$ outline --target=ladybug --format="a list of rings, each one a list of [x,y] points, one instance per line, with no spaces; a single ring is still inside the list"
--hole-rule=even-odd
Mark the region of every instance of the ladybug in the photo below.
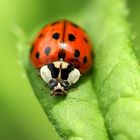
[[[85,73],[91,68],[92,64],[92,53],[91,49],[92,47],[90,43],[89,44],[89,39],[85,32],[80,27],[73,23],[69,21],[65,20],[61,20],[47,25],[39,32],[37,37],[34,42],[30,52],[30,58],[31,62],[36,68],[40,70],[40,74],[42,78],[49,86],[51,91],[51,95],[56,95],[54,96],[62,95],[66,95],[67,92],[71,85],[77,82],[81,75]]]

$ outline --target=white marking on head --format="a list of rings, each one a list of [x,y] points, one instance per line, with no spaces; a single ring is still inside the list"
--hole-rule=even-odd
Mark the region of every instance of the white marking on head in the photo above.
[[[52,78],[51,71],[49,69],[47,65],[45,65],[41,67],[40,72],[42,78],[47,84]]]
[[[66,69],[68,67],[69,63],[65,62],[62,62],[62,66],[61,67],[62,69]]]
[[[60,89],[63,90],[65,89],[60,85],[62,84],[58,83],[57,86],[54,87],[54,90]]]
[[[68,65],[70,65],[66,62],[62,61],[57,61],[53,62],[53,63],[56,68],[60,68],[61,67],[63,69],[67,68]]]
[[[53,62],[53,63],[55,67],[56,68],[60,68],[60,66],[62,62],[60,61],[57,61]]]
[[[75,68],[69,73],[69,75],[67,81],[71,84],[73,84],[77,82],[79,80],[80,76],[81,75],[79,70]]]

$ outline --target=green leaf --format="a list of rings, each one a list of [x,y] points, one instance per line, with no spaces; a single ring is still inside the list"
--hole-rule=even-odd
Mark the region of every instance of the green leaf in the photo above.
[[[140,40],[139,38],[140,34],[140,30],[139,25],[140,25],[139,10],[139,6],[140,2],[136,0],[132,1],[131,0],[129,1],[128,2],[130,10],[130,13],[128,17],[129,17],[129,20],[131,24],[131,26],[133,30],[132,37],[134,44],[134,49],[136,53],[136,55],[140,61],[140,52],[139,54],[140,50],[140,46],[139,48]]]
[[[122,140],[136,140],[140,139],[140,105],[139,101],[140,95],[140,69],[136,58],[132,48],[133,47],[130,35],[131,35],[130,28],[127,20],[126,19],[128,11],[127,11],[124,0],[108,0],[104,1],[100,0],[92,0],[81,11],[73,16],[63,16],[75,22],[85,28],[91,38],[96,54],[95,65],[92,71],[86,75],[84,75],[79,82],[76,89],[74,91],[70,91],[66,97],[54,97],[50,96],[49,92],[42,79],[38,76],[38,72],[30,63],[28,55],[29,53],[29,49],[31,45],[22,41],[19,45],[20,50],[18,55],[22,56],[21,60],[23,64],[34,91],[45,112],[60,136],[64,139],[75,140],[105,140],[109,139]]]

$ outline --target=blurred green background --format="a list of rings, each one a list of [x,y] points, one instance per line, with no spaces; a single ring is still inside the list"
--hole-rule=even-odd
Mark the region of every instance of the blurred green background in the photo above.
[[[66,18],[71,17],[76,18],[74,14],[76,12],[80,12],[86,5],[91,0],[69,0],[71,1],[63,0],[19,0],[0,0],[0,140],[58,140],[60,139],[52,127],[41,107],[34,95],[28,80],[25,75],[22,66],[18,65],[18,61],[16,45],[16,39],[11,31],[11,27],[16,24],[20,26],[27,34],[31,33],[33,30],[45,21],[49,22],[55,20],[62,18]],[[128,0],[128,5],[130,13],[129,20],[132,26],[133,32],[138,35],[134,41],[135,45],[135,49],[140,49],[137,47],[140,42],[139,36],[140,34],[140,22],[139,11],[140,2],[137,0]]]

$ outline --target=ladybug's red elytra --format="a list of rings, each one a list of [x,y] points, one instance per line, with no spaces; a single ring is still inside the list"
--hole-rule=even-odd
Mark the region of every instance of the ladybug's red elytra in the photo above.
[[[46,26],[39,32],[37,37],[34,42],[32,48],[31,47],[30,58],[32,63],[36,68],[40,69],[40,74],[42,78],[49,86],[52,92],[51,95],[66,95],[66,94],[68,90],[71,85],[77,82],[81,75],[81,74],[85,73],[91,68],[92,64],[92,53],[91,49],[92,49],[90,42],[89,44],[89,39],[85,32],[78,26],[75,24],[69,21],[65,20],[61,20],[53,23]]]

